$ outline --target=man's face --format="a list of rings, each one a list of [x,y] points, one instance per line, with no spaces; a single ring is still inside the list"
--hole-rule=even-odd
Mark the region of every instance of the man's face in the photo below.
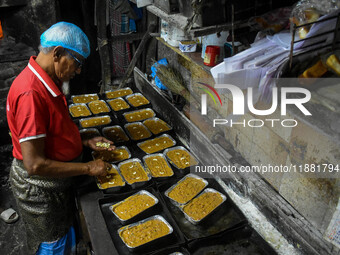
[[[77,53],[68,49],[62,48],[60,57],[57,65],[55,65],[55,73],[58,79],[62,82],[66,82],[72,79],[76,74],[80,74],[82,66],[82,61],[84,61],[84,58]]]

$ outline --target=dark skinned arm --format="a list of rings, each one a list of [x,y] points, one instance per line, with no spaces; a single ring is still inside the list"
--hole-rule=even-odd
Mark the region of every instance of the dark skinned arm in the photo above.
[[[23,157],[23,162],[26,169],[29,175],[36,175],[50,177],[55,177],[59,178],[75,176],[81,175],[102,176],[106,176],[107,170],[111,168],[110,164],[100,160],[91,161],[86,163],[79,163],[65,162],[57,161],[46,158],[44,151],[45,151],[45,138],[39,138],[37,139],[29,140],[21,143],[21,149]]]

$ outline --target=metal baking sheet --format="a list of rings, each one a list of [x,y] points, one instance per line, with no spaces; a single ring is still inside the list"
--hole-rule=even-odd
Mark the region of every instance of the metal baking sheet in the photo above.
[[[147,210],[148,210],[157,205],[159,201],[156,197],[149,192],[145,190],[142,190],[138,192],[131,196],[130,196],[122,201],[119,202],[111,206],[110,205],[110,209],[115,216],[124,224],[128,221],[130,221],[134,219],[134,218]],[[123,203],[127,202],[129,200],[138,195],[144,195],[144,194],[154,199],[155,203],[155,204],[150,207],[147,208],[140,212],[136,215],[130,218],[125,220],[119,217],[114,211],[115,208]]]
[[[103,100],[94,100],[96,101],[92,101],[88,103],[88,106],[91,111],[94,115],[105,114],[105,113],[109,113],[111,110],[110,106]],[[104,105],[106,105],[104,106],[108,109],[102,109],[104,110],[95,113],[91,108],[92,103],[93,104],[97,104],[95,103],[99,102]]]
[[[150,217],[141,221],[131,224],[127,226],[121,227],[123,228],[118,229],[118,234],[121,239],[123,242],[128,248],[133,250],[141,246],[148,245],[152,245],[152,243],[158,239],[163,238],[173,233],[173,229],[171,225],[160,215],[156,215],[151,217]],[[152,220],[159,220],[165,223],[169,229],[169,233],[163,236],[156,239],[154,239],[147,243],[137,246],[133,247],[128,245],[123,239],[121,235],[121,233],[125,230],[142,224]]]
[[[103,134],[105,138],[106,138],[113,141],[116,144],[125,142],[129,141],[129,138],[121,126],[117,125],[113,126],[108,126],[103,128],[102,131]],[[108,133],[110,129],[117,129],[121,131],[124,137],[124,139],[122,140],[112,139]]]
[[[103,115],[105,116],[100,116],[85,118],[83,118],[79,120],[80,126],[84,128],[95,127],[104,126],[110,124],[112,121],[111,117],[108,115]],[[99,119],[105,120],[103,119],[108,119],[108,123],[101,124],[89,126],[88,127],[84,127],[83,124],[84,121],[90,120],[92,119],[96,119],[101,120]]]
[[[149,106],[150,104],[150,102],[145,96],[140,93],[133,93],[135,94],[131,94],[129,95],[125,97],[127,98],[125,98],[128,103],[133,107],[136,108]],[[140,105],[134,105],[130,102],[130,98],[135,96],[139,96],[143,98],[144,99],[146,99],[147,103],[144,103]]]
[[[197,163],[197,164],[193,165],[192,166],[196,166],[199,162],[187,149],[182,146],[175,146],[177,147],[172,147],[168,149],[166,149],[163,153],[171,164],[175,167],[180,170],[183,169],[190,168],[191,166],[189,166],[185,168],[180,168],[168,157],[167,153],[174,150],[182,150],[187,152]]]
[[[132,185],[136,183],[145,183],[151,180],[151,178],[152,178],[150,174],[144,167],[140,159],[136,158],[134,158],[132,159],[126,160],[118,164],[118,167],[122,175],[126,181],[129,185]],[[142,181],[138,182],[130,183],[129,182],[125,177],[121,170],[121,166],[127,163],[131,163],[129,162],[138,162],[141,166],[145,172],[148,178],[146,181]]]
[[[98,94],[94,93],[92,94],[88,94],[76,95],[72,95],[71,98],[73,103],[87,103],[92,101],[99,100],[99,98]],[[77,100],[77,98],[83,98],[86,100]]]
[[[164,134],[162,135],[157,137],[143,142],[138,143],[137,146],[143,151],[148,154],[151,154],[162,151],[166,149],[176,145],[176,141],[169,135],[168,134]],[[158,139],[163,137],[168,137],[173,143],[173,145],[156,151],[151,152],[147,152],[142,149],[141,146],[145,143],[152,141],[156,141]]]
[[[117,163],[124,160],[128,160],[130,157],[131,159],[131,153],[129,149],[125,146],[119,146],[121,147],[116,147],[115,151],[122,149],[127,151],[129,156],[127,159],[125,159],[113,161],[106,161],[108,162]],[[96,159],[95,156],[96,153],[100,153],[101,152],[92,151],[92,153],[91,153],[94,160]],[[112,151],[107,151],[110,152],[114,152]],[[118,167],[119,169],[119,166]]]
[[[177,206],[184,205],[193,199],[208,185],[208,181],[196,175],[192,174],[188,174],[181,179],[175,184],[173,185],[168,189],[164,192],[164,195],[170,199],[170,201],[174,203]],[[196,194],[189,200],[184,203],[180,203],[174,200],[170,197],[169,197],[169,193],[176,187],[179,185],[189,177],[190,177],[201,180],[204,184],[204,186],[201,191],[200,191]]]
[[[219,192],[214,189],[210,188],[206,188],[202,193],[195,198],[193,199],[185,205],[181,206],[180,205],[180,209],[184,214],[185,216],[188,220],[189,221],[194,224],[198,224],[215,211],[226,201],[226,196]],[[206,216],[199,220],[195,220],[185,213],[184,208],[204,194],[206,193],[218,193],[222,198],[222,202],[208,214]]]
[[[111,164],[112,166],[112,168],[114,168],[120,176],[121,177],[123,181],[123,185],[118,186],[114,186],[106,188],[104,188],[102,187],[100,181],[99,183],[98,177],[96,177],[96,181],[97,185],[100,190],[106,190],[110,189],[112,191],[118,191],[123,187],[124,187],[126,183],[123,177],[119,171],[118,167],[115,165]]]
[[[111,90],[105,92],[105,95],[107,99],[113,99],[119,97],[123,97],[133,93],[132,89],[129,87],[124,88]],[[118,95],[116,96],[111,97],[110,94],[113,92],[118,92]],[[124,91],[124,94],[122,93],[119,94],[120,91]]]
[[[130,109],[130,105],[121,97],[118,97],[113,99],[107,100],[108,105],[111,107],[112,111],[116,112],[127,111]],[[119,100],[123,102],[121,103],[125,103],[127,106],[126,108],[115,110],[110,103],[110,102],[114,101],[118,101]]]
[[[132,123],[128,123],[124,125],[124,127],[127,133],[131,139],[135,141],[139,140],[143,140],[151,137],[152,135],[152,134],[146,126],[140,122],[134,122]],[[135,136],[131,133],[129,128],[132,128],[133,126],[138,127],[145,130],[147,134],[146,136],[138,138],[139,137],[133,137]]]
[[[92,114],[92,113],[88,107],[85,103],[73,103],[75,104],[70,104],[69,107],[69,111],[70,115],[74,118],[85,117],[91,116]],[[78,106],[84,107],[88,112],[88,114],[87,115],[83,115],[75,116],[73,112],[72,113],[71,108],[75,107],[79,107]]]
[[[173,129],[172,128],[168,123],[167,123],[163,120],[156,117],[154,117],[143,121],[143,123],[153,134],[157,135],[162,133],[167,132]],[[156,133],[157,132],[152,132],[154,131],[147,126],[149,125],[145,125],[147,124],[145,123],[151,121],[159,122],[157,121],[163,122],[168,129],[169,130],[160,131]]]
[[[162,153],[158,153],[154,154],[149,154],[143,157],[143,161],[146,169],[148,169],[148,170],[154,179],[155,178],[169,178],[173,176],[174,174],[174,173],[171,167],[166,159]],[[151,158],[156,156],[158,156],[163,158],[167,166],[171,169],[172,173],[171,175],[167,176],[160,176],[162,177],[156,176],[154,176],[153,177],[152,172],[148,166],[146,162],[146,159]]]

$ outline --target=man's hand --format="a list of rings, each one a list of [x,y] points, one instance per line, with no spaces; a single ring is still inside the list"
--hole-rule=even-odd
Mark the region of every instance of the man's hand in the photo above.
[[[92,150],[97,151],[102,151],[106,150],[111,151],[115,150],[116,147],[113,144],[113,142],[103,137],[99,136],[86,140],[84,140],[83,143],[84,145],[90,147]]]
[[[108,171],[112,168],[112,165],[108,163],[101,160],[102,159],[96,159],[98,160],[88,162],[89,166],[89,170],[88,175],[93,176],[106,176]]]

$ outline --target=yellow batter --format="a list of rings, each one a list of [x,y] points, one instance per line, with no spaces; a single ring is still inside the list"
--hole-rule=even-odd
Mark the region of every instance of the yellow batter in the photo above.
[[[153,219],[132,227],[127,227],[127,229],[123,230],[120,234],[121,239],[129,246],[132,247],[136,247],[149,242],[156,239],[166,235],[170,233],[170,230],[168,226],[162,221],[158,219]]]
[[[197,221],[201,220],[209,214],[224,201],[223,200],[222,196],[218,193],[212,192],[207,192],[194,199],[185,206],[184,206],[183,210],[188,216]]]
[[[111,122],[111,118],[109,116],[106,116],[102,117],[95,117],[87,119],[80,121],[80,123],[83,128],[92,127],[96,126],[109,124]]]
[[[170,160],[177,168],[182,169],[195,165],[199,164],[198,163],[186,150],[176,149],[174,150],[172,150],[166,153],[167,155],[167,156]]]
[[[69,107],[69,110],[71,114],[73,117],[90,116],[91,114],[91,113],[87,107],[86,105],[73,105]]]
[[[139,140],[148,138],[152,135],[151,134],[146,128],[146,127],[138,123],[132,123],[127,125],[126,125],[125,129],[126,128],[130,135],[133,140]]]
[[[129,140],[129,139],[123,130],[119,127],[111,127],[106,129],[103,132],[104,134],[107,138],[115,143],[124,142]]]
[[[168,193],[168,196],[175,201],[181,204],[185,204],[193,198],[202,191],[205,187],[205,183],[200,179],[199,179],[192,177],[187,177],[184,181],[180,182],[177,186]]]
[[[150,109],[141,109],[143,110],[132,112],[126,113],[124,116],[127,122],[134,122],[144,120],[149,118],[154,117],[155,113]]]
[[[113,151],[97,151],[93,154],[95,159],[102,159],[103,161],[110,162],[116,162],[124,160],[129,158],[130,156],[129,152],[124,148],[118,148]]]
[[[142,123],[154,134],[158,134],[162,132],[169,131],[170,129],[166,122],[160,119],[148,119],[150,120],[146,120]]]
[[[121,173],[125,179],[129,184],[134,184],[132,183],[139,182],[148,181],[148,177],[147,174],[142,166],[139,162],[135,161],[130,161],[132,162],[128,162],[121,165],[120,168]]]
[[[112,167],[106,176],[98,176],[97,178],[101,188],[104,189],[111,188],[109,187],[114,187],[123,186],[125,182],[123,180],[116,169]]]
[[[125,89],[121,89],[113,91],[106,92],[106,98],[110,99],[114,98],[121,97],[132,94],[133,93],[131,89],[129,88],[123,88]]]
[[[151,103],[142,95],[137,94],[126,98],[131,105],[135,107],[137,107]]]
[[[153,177],[166,177],[174,175],[172,170],[169,166],[164,158],[164,157],[157,155],[154,156],[152,156],[145,158],[145,163],[148,168],[150,171]]]
[[[123,202],[112,208],[113,211],[120,219],[125,220],[131,219],[133,217],[147,209],[155,205],[155,199],[146,194],[136,194],[124,200]]]
[[[130,107],[125,100],[121,98],[117,98],[117,99],[112,100],[108,102],[113,110],[116,111],[118,111],[130,108]]]
[[[170,147],[174,146],[175,144],[173,141],[173,140],[166,136],[162,136],[164,137],[159,137],[149,140],[146,141],[140,144],[140,148],[145,152],[150,154],[153,153],[157,152]]]
[[[98,95],[78,95],[80,96],[76,96],[72,97],[73,104],[74,103],[88,103],[92,101],[98,100],[99,99]]]
[[[105,102],[98,100],[94,101],[93,101],[88,104],[88,105],[90,109],[93,114],[97,114],[101,113],[110,112],[110,110],[106,104]]]

